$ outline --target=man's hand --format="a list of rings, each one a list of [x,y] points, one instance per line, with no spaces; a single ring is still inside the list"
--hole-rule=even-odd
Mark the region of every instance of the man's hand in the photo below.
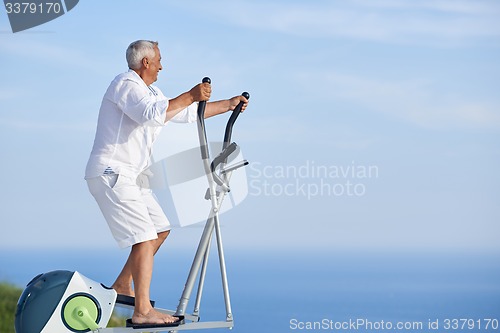
[[[189,92],[189,93],[193,100],[193,102],[206,101],[210,100],[211,92],[211,85],[208,83],[201,83],[193,87]]]
[[[248,100],[243,96],[239,95],[241,96],[236,96],[230,99],[229,100],[229,105],[230,103],[229,110],[231,110],[231,111],[235,109],[237,105],[241,102],[245,102],[244,103],[242,107],[241,112],[243,112],[246,108],[248,104]]]
[[[170,99],[168,107],[166,111],[166,115],[165,122],[166,122],[172,118],[182,110],[187,107],[194,102],[204,101],[208,101],[211,95],[211,85],[208,83],[200,83],[194,87],[190,90],[184,93],[173,99]]]

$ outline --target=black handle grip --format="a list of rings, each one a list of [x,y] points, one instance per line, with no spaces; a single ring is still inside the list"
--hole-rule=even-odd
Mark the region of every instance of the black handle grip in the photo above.
[[[227,124],[226,127],[224,139],[223,148],[226,148],[230,143],[232,134],[232,130],[233,126],[239,115],[243,106],[244,102],[240,102],[233,111]],[[242,95],[244,97],[248,100],[250,96],[248,92],[243,92]]]
[[[216,157],[214,159],[211,164],[211,168],[212,172],[214,172],[219,164],[226,161],[230,154],[231,155],[238,148],[237,144],[233,142],[232,144],[222,150],[222,152]]]
[[[209,159],[209,152],[206,134],[204,118],[205,109],[206,105],[206,101],[200,101],[198,105],[197,113],[198,117],[198,130],[202,159]],[[211,80],[209,77],[205,77],[202,79],[202,83],[207,83],[211,84]]]
[[[200,101],[198,107],[198,114],[199,116],[203,116],[203,120],[204,118],[204,114],[206,105],[206,101]],[[202,83],[207,83],[211,84],[211,80],[209,77],[205,77],[202,79]]]
[[[218,185],[223,186],[224,186],[225,182],[226,181],[222,178],[215,172],[217,167],[222,163],[226,163],[226,162],[228,158],[237,148],[238,147],[236,143],[233,143],[226,148],[212,161],[211,165],[210,165],[214,180]]]

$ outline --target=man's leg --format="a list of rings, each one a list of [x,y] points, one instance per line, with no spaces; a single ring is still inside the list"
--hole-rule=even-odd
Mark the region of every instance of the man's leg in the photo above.
[[[135,290],[135,304],[134,313],[132,318],[132,322],[137,324],[148,323],[158,323],[158,324],[175,322],[177,320],[175,317],[158,312],[150,305],[150,286],[153,269],[154,254],[157,249],[157,244],[156,240],[151,240],[133,245],[129,260],[133,278]]]
[[[132,264],[131,259],[133,248],[133,246],[130,255],[121,272],[114,283],[113,283],[112,287],[117,293],[129,296],[134,296],[134,290],[132,287],[133,278],[132,275]],[[154,242],[154,253],[155,255],[171,231],[166,231],[164,232],[158,233],[158,238],[150,242]]]

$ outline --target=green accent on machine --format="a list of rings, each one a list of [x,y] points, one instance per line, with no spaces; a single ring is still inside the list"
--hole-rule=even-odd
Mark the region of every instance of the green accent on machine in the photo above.
[[[70,329],[75,332],[87,332],[98,328],[97,322],[99,321],[101,312],[97,303],[91,295],[82,293],[71,295],[62,307],[62,315],[63,323]]]

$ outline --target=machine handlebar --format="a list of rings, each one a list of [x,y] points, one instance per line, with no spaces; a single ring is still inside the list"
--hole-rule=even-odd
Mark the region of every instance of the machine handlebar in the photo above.
[[[198,133],[200,144],[202,159],[209,159],[209,153],[208,144],[206,136],[204,116],[205,113],[206,101],[200,101],[198,105],[197,113],[198,117]],[[205,77],[202,79],[202,83],[207,83],[211,84],[211,80],[209,77]]]
[[[237,119],[240,113],[244,103],[240,102],[233,111],[230,117],[226,126],[224,139],[223,148],[225,148],[230,145],[231,140],[232,130],[233,126]],[[248,100],[250,96],[248,92],[243,92],[242,95],[244,97]]]
[[[244,102],[240,102],[233,111],[228,121],[226,126],[222,152],[215,158],[210,165],[210,169],[212,173],[215,182],[221,186],[227,186],[222,178],[215,173],[216,167],[222,163],[226,163],[228,157],[235,151],[237,147],[236,143],[231,143],[232,130],[244,104]],[[203,160],[209,160],[209,150],[206,134],[204,117],[206,105],[206,101],[199,101],[197,112],[198,118],[198,132],[201,154]],[[211,84],[211,80],[208,76],[202,79],[202,83],[207,83]],[[247,91],[241,94],[247,99],[251,98]]]

